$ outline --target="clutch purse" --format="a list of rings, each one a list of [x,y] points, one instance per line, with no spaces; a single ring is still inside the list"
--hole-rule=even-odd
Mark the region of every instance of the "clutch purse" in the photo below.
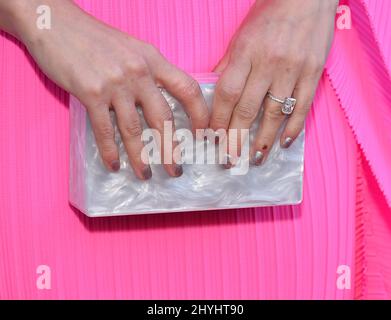
[[[141,181],[136,178],[128,162],[126,153],[117,127],[114,112],[111,117],[115,128],[115,136],[120,152],[121,170],[117,173],[108,172],[102,162],[86,110],[74,96],[70,98],[70,173],[69,200],[72,205],[88,216],[95,217],[173,212],[196,211],[299,204],[302,199],[304,156],[304,130],[289,149],[281,149],[277,139],[265,163],[260,167],[250,165],[244,173],[224,169],[220,164],[196,163],[183,165],[184,174],[178,178],[170,178],[161,165],[151,165],[153,176],[151,180]],[[173,112],[176,129],[190,128],[189,120],[179,102],[162,89],[162,92]],[[196,75],[205,98],[210,108],[213,97],[216,80],[216,75]],[[216,152],[214,141],[195,140],[187,147],[205,150],[205,144],[210,144],[206,152]],[[259,125],[259,121],[255,121],[249,135],[251,142]]]

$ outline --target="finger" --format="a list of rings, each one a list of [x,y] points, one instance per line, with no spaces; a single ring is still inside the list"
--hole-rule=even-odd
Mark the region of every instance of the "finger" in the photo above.
[[[297,103],[293,113],[290,117],[287,123],[281,136],[280,143],[282,148],[289,148],[303,130],[305,126],[305,120],[308,113],[311,107],[314,95],[315,94],[319,78],[317,77],[313,77],[303,80],[299,80],[294,93],[294,97],[297,99]]]
[[[264,163],[276,139],[278,132],[286,117],[281,111],[282,105],[279,103],[272,100],[266,96],[264,103],[264,107],[259,130],[255,139],[252,150],[253,163],[256,165],[260,165]],[[285,99],[285,97],[291,97],[294,89],[294,81],[284,80],[272,84],[270,91],[272,94],[280,99]]]
[[[230,124],[229,132],[231,133],[233,129],[236,129],[238,138],[236,142],[229,139],[230,142],[236,143],[237,155],[228,152],[231,158],[239,157],[241,154],[241,148],[243,141],[252,125],[258,114],[265,96],[270,85],[269,81],[265,79],[262,72],[258,72],[252,71],[248,79],[242,95],[239,101],[234,109]]]
[[[183,106],[190,119],[193,131],[195,134],[197,129],[207,129],[209,122],[209,111],[198,82],[184,72],[168,62],[162,57],[158,68],[154,72],[157,79],[169,93],[177,99]]]
[[[157,141],[160,147],[162,162],[166,171],[167,171],[170,176],[175,177],[180,177],[183,173],[183,169],[181,165],[175,163],[175,159],[181,158],[178,154],[174,154],[177,144],[175,137],[175,127],[173,115],[170,107],[158,88],[155,85],[152,80],[147,80],[142,83],[143,90],[139,95],[139,99],[142,106],[145,119],[149,127],[156,129],[159,133],[162,141]]]
[[[245,61],[240,62],[233,60],[228,65],[217,84],[214,97],[210,125],[211,129],[217,131],[220,129],[227,130],[230,122],[232,113],[241,96],[251,69],[250,63]]]
[[[142,180],[149,180],[152,176],[152,172],[148,163],[144,163],[142,159],[142,154],[144,146],[142,139],[142,126],[133,98],[121,96],[113,100],[113,106],[117,116],[118,129],[119,128],[124,146],[128,155],[129,162],[133,169],[136,176]]]
[[[97,145],[104,164],[110,172],[111,171],[116,172],[120,170],[120,165],[118,148],[115,142],[115,132],[112,124],[108,107],[104,106],[92,108],[94,109],[89,108],[88,111],[91,124],[96,140]]]

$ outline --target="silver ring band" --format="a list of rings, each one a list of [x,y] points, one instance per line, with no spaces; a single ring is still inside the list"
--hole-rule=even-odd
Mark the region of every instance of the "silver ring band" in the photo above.
[[[286,99],[281,99],[275,96],[269,91],[268,90],[267,97],[273,101],[278,103],[282,105],[281,110],[282,113],[286,115],[291,115],[293,112],[295,108],[297,101],[295,98],[290,97],[284,98]]]

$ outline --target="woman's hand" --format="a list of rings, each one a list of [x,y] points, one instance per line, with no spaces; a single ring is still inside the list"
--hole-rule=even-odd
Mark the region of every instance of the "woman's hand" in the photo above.
[[[141,139],[142,127],[135,105],[141,105],[146,121],[150,127],[158,130],[163,138],[164,121],[173,121],[172,112],[157,86],[162,86],[183,103],[192,122],[193,130],[207,128],[209,121],[208,110],[197,82],[171,64],[152,46],[131,37],[102,23],[85,13],[70,1],[58,0],[46,0],[52,11],[52,30],[38,30],[35,26],[35,18],[18,17],[21,26],[13,32],[24,42],[43,71],[60,86],[77,97],[87,108],[103,162],[110,171],[120,170],[119,153],[114,138],[114,133],[109,114],[111,107],[116,112],[119,129],[131,164],[137,177],[141,179],[149,179],[152,175],[150,166],[142,162],[142,150],[144,146]],[[34,7],[36,0],[19,2],[19,12],[30,12],[34,15],[39,2]],[[173,178],[182,175],[182,167],[173,163],[164,165],[166,170]],[[161,148],[162,158],[166,150],[175,150],[175,142],[171,148]],[[164,159],[177,159],[171,154],[167,154]]]
[[[281,147],[288,148],[304,128],[306,116],[309,110],[332,42],[336,9],[338,4],[338,0],[258,0],[232,41],[226,54],[215,71],[223,73],[218,83],[210,123],[211,128],[216,131],[220,129],[249,129],[256,118],[263,102],[264,112],[256,138],[251,148],[251,158],[256,165],[261,165],[266,159],[269,152],[286,117],[282,112],[282,105],[266,96],[269,91],[275,96],[283,100],[287,97],[293,97],[298,100],[294,112],[289,118],[281,137]],[[228,150],[232,165],[239,154]],[[240,153],[240,142],[235,140]]]

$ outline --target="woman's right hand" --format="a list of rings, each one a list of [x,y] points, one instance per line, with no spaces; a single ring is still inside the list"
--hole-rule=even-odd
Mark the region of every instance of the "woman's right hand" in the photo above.
[[[106,167],[112,171],[120,170],[119,153],[114,138],[114,130],[110,120],[109,109],[115,109],[118,125],[131,165],[137,177],[143,180],[149,179],[152,174],[149,164],[142,161],[142,150],[144,146],[141,139],[142,127],[135,105],[140,105],[147,123],[150,127],[158,130],[163,138],[164,121],[173,121],[172,112],[157,86],[162,86],[183,104],[192,122],[193,130],[207,128],[209,120],[208,110],[198,83],[189,76],[168,62],[154,47],[106,25],[84,12],[70,1],[58,0],[48,0],[52,16],[52,28],[48,30],[38,30],[30,20],[24,22],[24,26],[18,34],[44,72],[60,86],[78,98],[87,108],[100,153]],[[182,166],[173,163],[163,165],[171,177],[182,176]],[[172,152],[175,148],[175,141],[171,149],[162,147],[161,154],[167,149],[170,154],[165,156],[173,158]],[[28,1],[29,8],[34,1]],[[31,8],[35,14],[36,7]]]

